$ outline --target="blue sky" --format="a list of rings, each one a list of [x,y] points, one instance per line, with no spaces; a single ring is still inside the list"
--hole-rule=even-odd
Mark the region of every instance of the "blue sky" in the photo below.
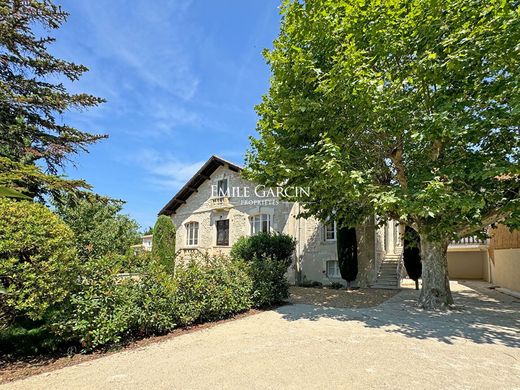
[[[93,185],[96,192],[126,201],[125,210],[145,228],[154,223],[158,211],[213,153],[242,165],[244,153],[249,145],[248,136],[255,134],[256,116],[254,108],[268,88],[269,70],[261,54],[263,48],[270,48],[278,32],[280,20],[278,2],[266,0],[183,1],[179,0],[93,0],[85,1],[63,0],[58,3],[70,14],[68,22],[53,35],[58,39],[50,50],[57,56],[86,65],[91,70],[79,81],[68,85],[72,92],[87,92],[107,99],[107,103],[88,111],[67,113],[62,119],[85,131],[108,134],[110,138],[92,147],[89,154],[82,154],[74,158],[76,167],[67,167],[66,174],[74,178],[83,178]]]

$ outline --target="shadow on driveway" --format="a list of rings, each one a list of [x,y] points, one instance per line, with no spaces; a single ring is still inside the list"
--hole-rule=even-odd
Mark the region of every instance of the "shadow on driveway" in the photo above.
[[[451,345],[457,340],[467,340],[480,344],[500,344],[511,347],[520,348],[520,300],[487,288],[488,283],[473,281],[469,282],[451,282],[452,292],[456,306],[454,310],[447,312],[429,312],[418,308],[416,304],[419,292],[411,289],[406,289],[384,303],[373,308],[351,309],[326,307],[302,304],[297,304],[280,307],[277,311],[286,321],[308,320],[313,321],[325,318],[341,321],[358,321],[370,328],[381,328],[387,332],[401,334],[407,337],[419,339],[434,339]]]

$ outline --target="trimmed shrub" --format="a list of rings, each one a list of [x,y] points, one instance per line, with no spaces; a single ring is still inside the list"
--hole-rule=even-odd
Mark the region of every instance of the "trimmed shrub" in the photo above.
[[[175,279],[177,287],[176,302],[176,321],[183,326],[198,322],[217,320],[242,311],[248,310],[252,305],[251,298],[252,282],[248,273],[249,267],[244,262],[222,258],[212,258],[206,257],[201,261],[190,261],[178,266],[176,270]]]
[[[241,237],[233,246],[231,252],[231,256],[237,259],[245,261],[249,263],[249,273],[253,283],[252,290],[252,299],[254,307],[262,307],[281,302],[289,297],[289,285],[285,276],[288,267],[292,261],[292,255],[294,251],[296,243],[294,239],[289,235],[277,233],[273,234],[262,233],[248,237]]]
[[[209,258],[202,262],[191,261],[179,266],[174,277],[167,273],[162,266],[152,262],[147,262],[145,256],[138,276],[119,277],[121,259],[115,259],[111,256],[92,261],[85,265],[82,277],[81,289],[73,296],[71,314],[64,313],[64,320],[56,325],[60,330],[62,336],[78,340],[86,351],[97,347],[118,344],[128,339],[167,332],[177,326],[184,326],[199,322],[217,320],[250,309],[252,305],[251,296],[252,282],[248,273],[248,267],[245,263],[222,258]]]
[[[357,245],[356,228],[340,227],[337,231],[337,242],[338,264],[342,278],[346,281],[348,286],[356,279],[358,272]]]
[[[155,261],[162,265],[169,273],[173,273],[175,265],[175,248],[176,230],[172,220],[169,216],[161,215],[158,218],[153,230],[152,247],[152,255]]]
[[[0,281],[5,291],[0,295],[1,317],[26,316],[33,320],[43,320],[59,305],[65,301],[76,284],[79,264],[76,259],[74,245],[74,238],[71,230],[62,220],[43,205],[26,201],[15,201],[0,197]]]
[[[262,233],[251,236],[239,238],[230,251],[233,258],[240,259],[247,261],[251,261],[255,259],[270,259],[275,261],[284,263],[288,267],[292,261],[292,255],[296,246],[296,242],[294,238],[288,235],[280,233]]]
[[[249,273],[252,280],[252,301],[254,307],[264,307],[279,303],[289,297],[289,284],[285,276],[287,271],[287,267],[285,263],[269,259],[254,259],[250,264]]]
[[[84,265],[81,276],[81,289],[71,297],[71,313],[64,313],[63,321],[58,324],[62,336],[78,339],[80,343],[87,351],[99,346],[115,344],[128,338],[145,336],[156,333],[162,333],[175,328],[174,313],[174,304],[175,286],[171,277],[153,263],[143,268],[139,276],[120,276],[122,260],[113,255],[89,261]]]

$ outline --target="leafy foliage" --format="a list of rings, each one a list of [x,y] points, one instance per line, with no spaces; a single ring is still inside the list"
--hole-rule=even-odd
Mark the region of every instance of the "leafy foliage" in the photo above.
[[[256,235],[245,237],[241,237],[233,246],[231,250],[231,256],[237,259],[248,262],[250,267],[249,272],[253,282],[253,290],[252,297],[254,306],[259,307],[268,306],[282,301],[289,296],[289,286],[285,276],[288,267],[292,261],[292,257],[296,243],[293,237],[280,233],[271,234],[265,233],[261,233]]]
[[[244,237],[239,238],[233,246],[231,250],[231,256],[235,258],[247,261],[266,259],[270,259],[282,263],[287,267],[291,264],[296,242],[294,238],[289,235],[281,233],[260,233],[252,236]]]
[[[352,282],[356,279],[358,272],[357,245],[356,229],[348,227],[339,227],[337,233],[337,244],[338,262],[341,275],[344,280],[348,282]]]
[[[82,180],[70,180],[58,175],[58,170],[63,167],[73,154],[87,150],[88,146],[106,137],[81,131],[63,122],[63,113],[72,109],[82,109],[96,106],[101,103],[102,99],[83,93],[69,93],[64,84],[64,78],[74,83],[88,69],[84,66],[56,58],[49,52],[48,47],[55,39],[50,36],[41,35],[59,28],[65,21],[68,15],[50,0],[40,1],[26,1],[6,0],[0,4],[0,134],[0,185],[15,189],[32,198],[37,196],[41,202],[46,200],[46,194],[58,199],[65,193],[89,195],[90,186]]]
[[[225,258],[212,258],[205,256],[203,261],[190,261],[178,265],[175,274],[175,279],[177,284],[176,307],[176,319],[179,324],[186,325],[191,323],[217,320],[238,312],[248,310],[251,306],[251,293],[252,283],[248,274],[248,267],[245,263],[238,261],[231,261]]]
[[[55,202],[56,212],[67,223],[74,233],[78,256],[83,261],[93,258],[98,258],[112,253],[122,255],[128,251],[131,245],[139,243],[140,237],[138,224],[128,216],[121,213],[123,202],[96,198],[84,199],[69,196],[62,197],[60,202]]]
[[[118,276],[121,270],[116,264],[121,264],[121,261],[110,256],[90,261],[83,267],[81,288],[72,298],[72,314],[65,313],[61,321],[53,326],[60,331],[61,337],[79,340],[84,349],[89,350],[101,346],[107,346],[120,343],[131,338],[167,332],[177,326],[185,326],[198,322],[217,320],[242,311],[247,310],[251,307],[251,282],[248,276],[246,264],[221,258],[207,258],[207,262],[191,261],[179,266],[174,278],[145,254],[143,254],[141,265],[135,269],[138,273],[124,277]]]
[[[504,221],[511,226],[519,226],[520,155],[520,58],[519,53],[520,27],[517,1],[485,2],[478,0],[365,2],[361,1],[340,2],[335,0],[305,1],[292,0],[282,3],[283,22],[273,50],[264,52],[273,74],[269,91],[258,106],[260,139],[252,139],[252,149],[248,155],[248,176],[264,184],[311,187],[311,195],[294,199],[304,203],[308,213],[324,218],[334,212],[345,225],[354,226],[369,215],[376,214],[411,226],[418,231],[422,239],[443,244],[426,247],[442,249],[450,239],[469,234],[497,221]],[[444,286],[434,284],[444,278],[437,273],[448,271],[441,267],[422,283],[430,295]],[[445,252],[427,258],[444,263]]]
[[[173,273],[175,265],[175,250],[176,230],[172,220],[169,216],[161,215],[158,218],[154,227],[152,242],[152,254],[153,258],[165,267],[168,272]]]
[[[0,279],[7,292],[0,296],[1,309],[5,313],[10,313],[12,317],[24,315],[34,320],[40,320],[46,318],[52,309],[66,300],[77,278],[78,268],[74,246],[73,233],[60,219],[43,205],[25,201],[15,201],[0,197]]]
[[[266,307],[280,303],[289,297],[289,284],[286,278],[287,268],[286,264],[269,258],[255,259],[249,263],[249,273],[252,280],[252,291],[251,296],[254,307]]]
[[[36,196],[42,203],[45,199],[45,195],[49,195],[55,199],[60,199],[62,195],[67,193],[86,198],[92,196],[90,192],[91,186],[82,180],[75,180],[67,179],[61,176],[52,175],[42,172],[38,166],[34,165],[27,165],[23,163],[13,161],[0,155],[0,185],[14,189],[32,198]]]
[[[0,329],[0,349],[5,356],[9,356],[20,357],[51,353],[56,351],[63,346],[63,341],[56,338],[56,335],[52,333],[50,329],[44,325],[40,326],[32,324],[25,326],[16,324],[9,327],[4,330]]]
[[[38,160],[43,160],[51,173],[56,173],[58,167],[62,166],[67,154],[76,153],[104,137],[83,132],[60,122],[55,118],[70,108],[92,107],[102,103],[102,99],[86,94],[72,94],[66,91],[64,84],[60,82],[54,83],[49,82],[50,77],[61,76],[71,81],[77,81],[83,73],[87,71],[86,67],[56,58],[48,51],[48,45],[56,40],[49,36],[38,36],[35,31],[47,31],[58,29],[66,19],[68,15],[50,1],[24,1],[6,0],[0,7],[0,91],[0,130],[3,135],[0,141],[0,155],[25,164],[31,164]]]
[[[118,276],[122,270],[119,266],[123,261],[112,255],[94,259],[83,265],[81,275],[81,287],[72,297],[70,311],[63,312],[59,321],[53,325],[62,338],[78,339],[83,347],[88,350],[99,346],[119,343],[128,338],[164,332],[173,328],[175,324],[173,319],[175,286],[171,278],[158,268],[154,268],[153,263],[143,269],[144,273],[134,276],[124,277]]]

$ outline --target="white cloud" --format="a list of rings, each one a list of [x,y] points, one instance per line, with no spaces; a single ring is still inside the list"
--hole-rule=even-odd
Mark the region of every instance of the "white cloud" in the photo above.
[[[164,190],[175,191],[181,188],[201,167],[206,161],[181,161],[170,154],[164,154],[152,149],[145,149],[137,154],[137,163],[149,173],[147,181],[158,189]]]
[[[151,87],[165,90],[184,100],[190,100],[195,96],[199,83],[198,77],[193,73],[191,61],[188,51],[181,40],[183,36],[182,21],[190,2],[183,1],[159,0],[151,2],[147,0],[134,0],[131,5],[126,1],[115,0],[108,2],[80,2],[83,12],[88,17],[88,21],[91,26],[88,42],[98,55],[118,60],[133,70],[134,74]]]

